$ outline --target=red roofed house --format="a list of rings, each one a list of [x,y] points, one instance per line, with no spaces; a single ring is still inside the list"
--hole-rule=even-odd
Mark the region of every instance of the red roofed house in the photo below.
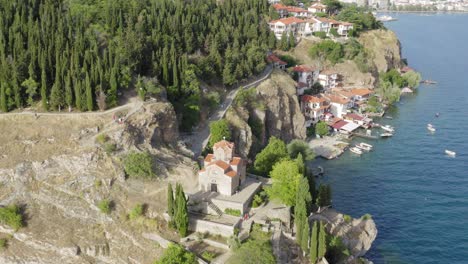
[[[311,5],[308,9],[309,12],[312,13],[326,13],[327,6],[320,3],[315,3]]]
[[[204,161],[204,168],[199,171],[199,186],[202,191],[208,191],[220,193],[220,194],[230,196],[234,194],[243,181],[245,181],[246,175],[246,163],[242,158],[234,156],[234,143],[223,140],[213,145],[213,154],[208,154]]]
[[[311,86],[312,88],[313,83],[318,79],[319,71],[313,67],[306,65],[300,65],[293,68],[293,72],[297,73],[298,77],[297,81],[299,82],[306,83],[310,89]]]
[[[288,7],[280,3],[276,3],[278,4],[273,4],[272,6],[278,13],[280,17],[280,18],[287,17],[288,15],[288,9],[287,11]]]
[[[339,22],[338,26],[337,31],[339,35],[344,37],[348,37],[348,34],[351,29],[353,29],[353,24],[348,22]]]
[[[336,117],[342,118],[347,112],[349,103],[350,103],[350,100],[342,96],[334,94],[328,94],[322,96],[330,102],[330,112]]]
[[[287,63],[278,58],[275,54],[271,53],[273,54],[268,55],[267,58],[267,62],[268,62],[274,65],[272,66],[275,68],[284,70],[286,67]]]
[[[307,17],[308,15],[308,11],[302,8],[294,6],[286,6],[282,4],[278,3],[277,4],[273,4],[272,7],[277,11],[280,16],[280,18],[283,18],[288,16],[301,17]]]
[[[373,94],[373,91],[369,89],[365,88],[361,88],[359,89],[353,89],[350,91],[353,95],[353,100],[356,101],[360,101],[369,99],[370,95]]]
[[[274,20],[269,22],[270,30],[273,31],[277,39],[281,39],[283,33],[286,33],[288,37],[291,31],[295,37],[298,32],[302,31],[302,28],[305,23],[305,21],[301,19],[294,17],[286,17],[288,18],[277,19],[279,20]]]
[[[312,124],[316,123],[320,120],[324,119],[324,115],[326,112],[330,107],[326,99],[320,96],[303,95],[301,99],[301,107],[302,111],[307,119],[310,119]]]

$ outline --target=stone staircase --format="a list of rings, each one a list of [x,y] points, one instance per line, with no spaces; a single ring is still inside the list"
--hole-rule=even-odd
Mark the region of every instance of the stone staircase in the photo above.
[[[208,205],[208,207],[215,211],[219,216],[223,215],[223,213],[220,208],[215,205],[215,204],[210,201],[207,201]]]

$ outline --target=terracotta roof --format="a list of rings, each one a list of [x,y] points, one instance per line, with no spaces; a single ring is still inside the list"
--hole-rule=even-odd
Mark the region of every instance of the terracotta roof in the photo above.
[[[269,54],[271,55],[267,56],[267,61],[272,62],[276,62],[282,65],[287,65],[287,63],[278,58],[275,54]]]
[[[360,88],[362,89],[352,89],[351,92],[352,93],[355,95],[363,96],[368,95],[372,93],[373,93],[373,91],[369,89],[365,88]]]
[[[405,73],[410,71],[414,71],[414,69],[412,69],[412,68],[408,66],[404,66],[401,70],[401,72]]]
[[[326,96],[328,100],[334,103],[342,104],[346,104],[350,101],[349,100],[340,96],[336,95],[328,95]]]
[[[230,168],[230,165],[225,162],[221,160],[218,160],[208,165],[209,166],[213,165],[218,167],[224,170],[225,171]]]
[[[353,23],[347,22],[338,22],[342,25],[347,26],[353,26]]]
[[[204,161],[209,163],[212,162],[212,158],[215,156],[212,154],[208,154],[205,159]]]
[[[280,22],[286,25],[292,24],[295,23],[305,23],[305,21],[301,19],[294,17],[286,17],[288,18],[284,18],[276,20],[271,21],[270,24],[274,24],[275,23]]]
[[[332,91],[338,94],[347,98],[349,98],[353,97],[354,94],[349,91],[344,90],[340,89],[338,89],[334,88],[333,90],[332,88]]]
[[[323,9],[327,8],[327,6],[320,3],[315,3],[313,4],[309,7],[319,9]]]
[[[348,124],[349,123],[343,120],[341,120],[332,125],[333,128],[338,129],[339,129]]]
[[[213,149],[218,148],[222,148],[227,147],[232,149],[234,148],[234,144],[233,142],[225,141],[227,140],[223,140],[218,142],[213,145]]]
[[[231,177],[235,177],[237,174],[237,172],[232,170],[231,170],[227,172],[226,171],[225,175]]]
[[[232,165],[238,165],[242,162],[242,158],[238,157],[234,157],[230,163]]]
[[[298,72],[311,72],[315,71],[315,68],[311,67],[313,66],[305,65],[298,65],[300,66],[295,66],[293,69],[293,71]]]
[[[354,120],[363,120],[366,118],[362,116],[354,113],[349,113],[351,114],[348,114],[344,117],[347,118]]]
[[[326,101],[326,99],[322,97],[318,97],[309,95],[304,95],[302,96],[302,100],[303,102],[316,103],[321,103]]]
[[[288,12],[300,13],[302,12],[306,12],[308,11],[304,9],[299,7],[287,6],[286,9]]]
[[[278,10],[287,9],[287,6],[283,5],[284,4],[276,3],[278,4],[274,4],[272,5],[275,10]]]

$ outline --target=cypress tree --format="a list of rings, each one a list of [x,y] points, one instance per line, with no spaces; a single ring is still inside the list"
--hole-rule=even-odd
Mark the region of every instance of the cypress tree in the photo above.
[[[87,72],[85,81],[86,97],[86,102],[87,110],[89,111],[93,111],[93,97],[91,85],[89,74]]]
[[[169,182],[168,185],[168,192],[167,196],[168,206],[168,213],[171,218],[171,222],[175,220],[173,219],[174,215],[174,201],[172,185]]]
[[[175,225],[181,236],[184,237],[186,236],[188,229],[188,219],[187,202],[181,185],[177,183],[176,188],[176,199],[175,204],[176,204],[174,220],[175,220]]]
[[[0,89],[0,106],[2,111],[4,112],[8,112],[7,100],[6,95],[5,86],[2,82]]]
[[[318,238],[318,257],[319,259],[325,256],[327,248],[326,241],[326,234],[324,225],[321,221],[320,224],[320,228]]]
[[[307,222],[308,222],[307,217],[307,204],[311,201],[311,197],[309,191],[308,183],[307,178],[303,177],[299,180],[296,196],[296,200],[294,210],[295,216],[294,214],[295,219],[296,229],[296,242],[301,245],[303,240],[304,240],[304,236],[308,236],[308,230],[307,233],[303,233],[306,223],[307,225],[307,229],[309,228]]]
[[[280,40],[279,44],[279,48],[282,50],[287,51],[289,48],[288,37],[286,33],[287,32],[283,32],[283,33]]]
[[[42,106],[46,111],[48,108],[47,89],[47,81],[46,72],[44,68],[43,67],[41,74],[41,98]]]
[[[293,32],[291,31],[289,35],[288,41],[289,41],[288,45],[288,49],[295,47],[295,38]]]
[[[315,264],[318,259],[318,221],[314,221],[314,223],[312,229],[310,241],[310,262]]]
[[[303,225],[302,237],[300,243],[300,245],[303,251],[303,252],[304,257],[309,247],[309,233],[310,231],[309,226],[309,222],[307,217],[306,216],[303,220],[304,224]]]
[[[65,99],[66,103],[70,109],[72,109],[71,108],[73,104],[73,92],[71,84],[71,79],[70,72],[68,72],[65,81]]]

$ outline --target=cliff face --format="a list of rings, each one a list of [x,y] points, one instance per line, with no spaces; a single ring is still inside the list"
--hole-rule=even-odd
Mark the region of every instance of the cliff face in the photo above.
[[[323,221],[327,223],[326,227],[328,232],[333,235],[341,238],[344,244],[348,249],[351,255],[345,263],[355,263],[356,259],[365,255],[370,248],[377,235],[377,229],[375,223],[371,218],[367,219],[362,218],[356,219],[351,219],[351,221],[347,221],[344,219],[344,215],[332,209],[329,209],[319,214],[315,214],[310,217],[310,220],[316,220]]]
[[[295,83],[284,71],[274,70],[270,77],[259,85],[256,89],[256,103],[262,107],[254,109],[248,109],[248,107],[234,107],[227,112],[226,118],[233,127],[233,136],[234,140],[237,144],[237,152],[244,157],[259,150],[266,144],[269,137],[274,136],[282,139],[287,142],[295,138],[306,139],[305,119],[300,109],[300,105],[296,94]]]

